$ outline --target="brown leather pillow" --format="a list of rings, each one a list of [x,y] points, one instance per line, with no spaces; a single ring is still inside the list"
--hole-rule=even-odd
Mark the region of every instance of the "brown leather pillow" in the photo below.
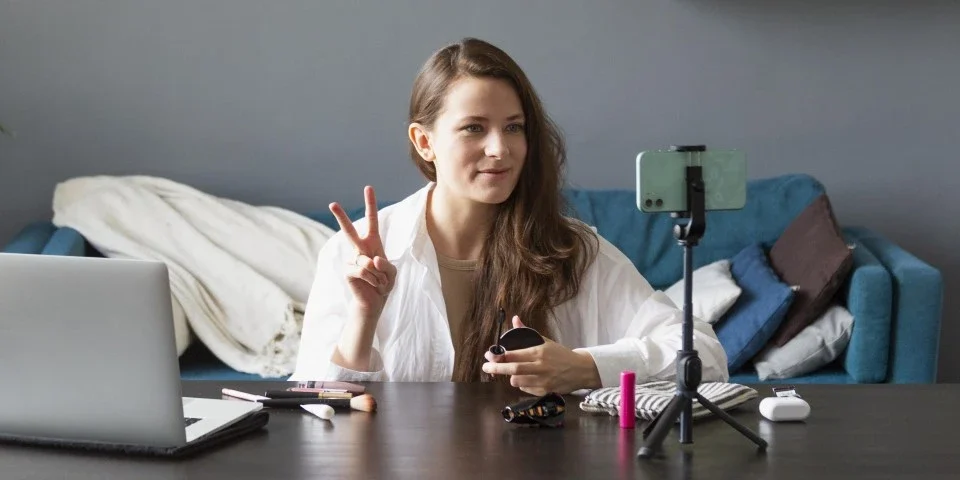
[[[769,342],[779,347],[783,346],[803,329],[824,313],[852,268],[852,253],[846,245],[827,196],[823,194],[817,198],[791,222],[771,248],[769,256],[771,266],[784,282],[799,289],[795,292],[794,301],[779,328]]]

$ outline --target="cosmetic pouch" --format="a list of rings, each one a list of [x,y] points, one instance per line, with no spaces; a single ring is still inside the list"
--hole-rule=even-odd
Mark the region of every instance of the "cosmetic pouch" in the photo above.
[[[650,422],[665,408],[675,395],[677,388],[676,381],[655,381],[636,385],[635,390],[635,405],[636,417]],[[755,389],[735,383],[713,382],[703,382],[698,387],[698,393],[724,411],[731,410],[759,396]],[[580,403],[580,410],[591,413],[606,413],[613,416],[619,415],[620,395],[620,386],[591,390]],[[692,406],[693,419],[699,419],[714,415],[695,399]]]

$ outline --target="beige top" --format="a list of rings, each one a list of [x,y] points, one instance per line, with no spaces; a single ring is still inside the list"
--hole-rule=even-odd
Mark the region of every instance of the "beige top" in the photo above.
[[[441,286],[451,332],[451,339],[456,343],[460,332],[468,306],[474,294],[474,286],[473,277],[478,266],[478,260],[458,260],[438,254],[439,271],[441,279]]]

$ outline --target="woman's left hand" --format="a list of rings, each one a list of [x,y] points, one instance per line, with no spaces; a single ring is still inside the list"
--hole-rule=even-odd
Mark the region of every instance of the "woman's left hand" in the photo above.
[[[496,356],[488,351],[485,355],[487,362],[483,364],[482,370],[491,375],[511,375],[510,384],[532,395],[541,396],[551,392],[566,394],[579,389],[601,387],[600,376],[592,356],[586,352],[576,352],[545,337],[545,344],[524,349],[508,351],[503,355]],[[519,317],[513,316],[513,328],[523,327]]]

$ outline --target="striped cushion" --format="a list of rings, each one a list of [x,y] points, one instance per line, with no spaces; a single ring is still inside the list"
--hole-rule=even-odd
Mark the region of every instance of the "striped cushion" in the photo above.
[[[677,387],[674,381],[656,381],[637,385],[635,391],[636,417],[649,421],[654,419],[667,405],[675,395]],[[752,388],[740,384],[716,382],[704,382],[699,385],[698,392],[704,397],[725,411],[732,409],[758,396],[758,392]],[[592,413],[607,413],[613,416],[618,415],[620,399],[620,387],[606,387],[590,391],[580,403],[581,410]],[[704,418],[713,414],[694,399],[692,410],[694,419]]]

